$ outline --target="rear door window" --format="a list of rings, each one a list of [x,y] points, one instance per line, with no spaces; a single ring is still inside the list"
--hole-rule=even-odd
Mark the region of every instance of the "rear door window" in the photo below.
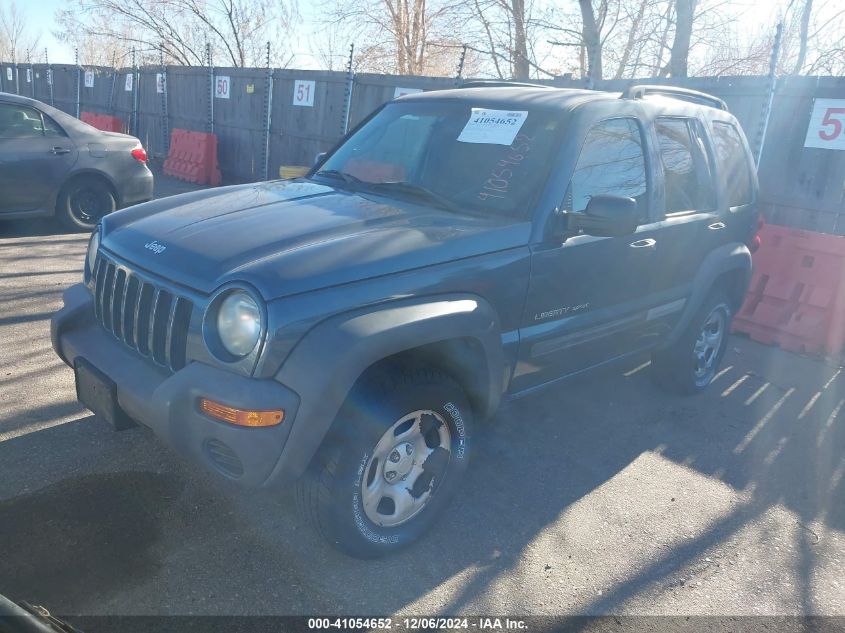
[[[753,200],[752,181],[749,158],[739,132],[733,124],[715,121],[713,125],[713,138],[716,156],[720,170],[724,175],[726,183],[729,206],[734,207],[750,204]]]
[[[644,156],[642,134],[636,120],[629,118],[619,118],[600,122],[589,131],[583,145],[569,188],[566,204],[567,210],[575,212],[584,212],[590,199],[597,195],[610,195],[630,197],[638,202],[640,220],[648,219],[646,164]]]
[[[665,209],[667,214],[694,211],[709,211],[715,207],[715,192],[709,157],[705,146],[701,124],[691,119],[662,117],[657,119],[655,124],[664,174],[665,192]]]

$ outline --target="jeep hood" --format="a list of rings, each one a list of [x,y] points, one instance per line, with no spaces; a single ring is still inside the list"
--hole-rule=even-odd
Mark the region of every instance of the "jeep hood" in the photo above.
[[[267,300],[293,294],[527,245],[531,224],[495,216],[481,217],[456,213],[364,193],[359,194],[306,181],[289,181],[246,185],[190,193],[143,204],[107,216],[103,222],[103,247],[136,266],[203,293],[209,293],[228,281],[238,280],[253,284]]]

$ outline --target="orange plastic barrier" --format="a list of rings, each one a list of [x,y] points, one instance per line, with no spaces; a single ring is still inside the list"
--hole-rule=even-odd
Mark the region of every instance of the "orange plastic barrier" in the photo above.
[[[119,117],[88,112],[83,111],[80,116],[81,120],[98,129],[105,131],[120,132],[124,132],[124,126],[123,122]]]
[[[743,306],[734,321],[734,330],[746,333],[754,340],[767,344],[776,344],[789,351],[812,354],[836,355],[841,351],[845,340],[845,237],[825,234],[766,224],[760,233],[762,244],[755,254],[752,281]]]
[[[179,129],[173,129],[171,133],[171,140],[168,155],[164,163],[163,170],[165,174],[190,182],[218,186],[222,180],[217,157],[217,136],[212,133],[198,132]]]

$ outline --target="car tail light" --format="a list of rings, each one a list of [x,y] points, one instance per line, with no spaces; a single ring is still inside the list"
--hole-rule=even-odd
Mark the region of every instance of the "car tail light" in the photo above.
[[[132,157],[140,162],[147,162],[148,158],[146,151],[143,147],[132,149],[131,153]]]

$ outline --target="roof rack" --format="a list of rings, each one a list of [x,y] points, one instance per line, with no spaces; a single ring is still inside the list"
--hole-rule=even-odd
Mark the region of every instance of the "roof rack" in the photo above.
[[[544,88],[552,88],[550,86],[539,84],[519,82],[514,82],[498,80],[471,80],[463,82],[458,86],[461,88],[472,88],[495,87],[521,87]]]
[[[624,90],[620,98],[627,99],[641,99],[650,94],[654,94],[667,96],[705,105],[727,111],[728,109],[727,104],[721,99],[712,95],[689,89],[671,86],[655,85],[633,85]]]

